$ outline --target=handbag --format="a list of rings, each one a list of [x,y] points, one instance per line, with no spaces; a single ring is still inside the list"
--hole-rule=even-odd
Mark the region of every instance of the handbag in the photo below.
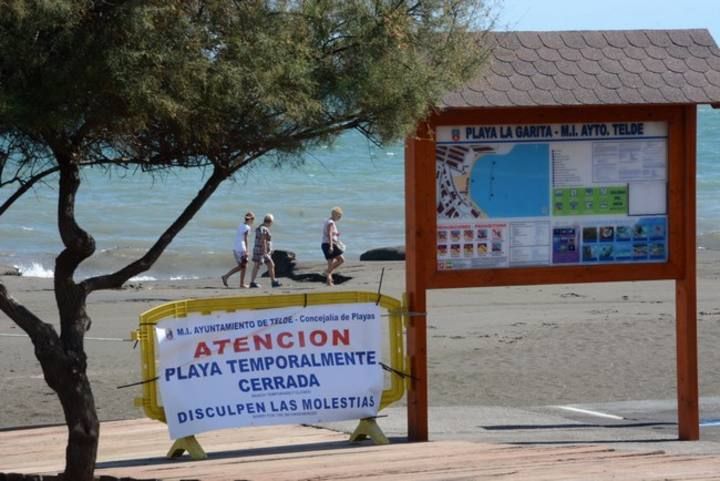
[[[339,240],[336,240],[334,243],[334,250],[339,251],[340,254],[344,253],[346,249],[346,245]]]

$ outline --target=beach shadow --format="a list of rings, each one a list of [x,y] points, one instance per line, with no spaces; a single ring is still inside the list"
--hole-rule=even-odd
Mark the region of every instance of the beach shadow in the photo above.
[[[676,422],[627,422],[607,425],[586,423],[582,424],[571,424],[567,423],[543,425],[515,425],[477,426],[486,430],[498,432],[502,431],[509,432],[514,430],[523,431],[541,431],[564,430],[568,431],[567,435],[557,434],[552,435],[552,439],[504,440],[500,444],[523,446],[552,446],[575,445],[604,445],[611,449],[613,444],[619,447],[626,445],[637,444],[641,445],[646,444],[651,445],[659,443],[680,442],[675,434],[665,430],[668,438],[644,438],[622,439],[614,438],[608,439],[599,431],[613,429],[651,428],[656,433],[661,433],[664,429],[678,427]],[[657,449],[644,454],[665,454],[665,451]],[[588,430],[586,434],[577,434],[577,430]],[[578,439],[579,435],[587,439]],[[527,434],[528,438],[535,435]],[[572,430],[576,434],[569,434]]]
[[[306,273],[304,274],[293,274],[289,275],[289,278],[294,281],[301,282],[311,282],[326,283],[326,278],[324,274],[318,273]],[[333,280],[336,285],[341,284],[348,281],[352,279],[352,277],[342,275],[333,273]]]
[[[572,440],[524,441],[508,441],[501,444],[506,444],[520,446],[542,446],[583,445],[611,445],[615,444],[621,446],[625,444],[652,444],[674,442],[680,443],[685,441],[680,441],[675,437],[664,439],[629,439],[625,440],[611,439]],[[665,450],[659,449],[642,453],[643,455],[656,454],[668,454]]]
[[[644,427],[667,426],[677,426],[676,422],[633,422],[631,423],[601,424],[581,423],[547,424],[539,425],[506,425],[484,426],[477,426],[480,428],[491,431],[529,430],[567,429],[581,429],[585,428],[602,429],[612,429],[623,428]]]

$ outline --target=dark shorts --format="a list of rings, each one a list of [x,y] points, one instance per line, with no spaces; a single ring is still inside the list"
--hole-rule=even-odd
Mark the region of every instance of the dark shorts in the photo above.
[[[337,257],[343,254],[343,251],[338,248],[337,245],[333,245],[333,249],[331,253],[330,248],[330,243],[322,243],[321,248],[326,260],[329,260]]]

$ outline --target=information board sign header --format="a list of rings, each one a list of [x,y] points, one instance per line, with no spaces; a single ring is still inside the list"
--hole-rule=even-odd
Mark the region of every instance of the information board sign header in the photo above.
[[[508,142],[552,141],[602,140],[659,137],[664,139],[667,135],[667,125],[663,122],[594,122],[592,123],[566,123],[514,125],[476,125],[454,126],[438,126],[436,134],[436,142],[443,143]]]

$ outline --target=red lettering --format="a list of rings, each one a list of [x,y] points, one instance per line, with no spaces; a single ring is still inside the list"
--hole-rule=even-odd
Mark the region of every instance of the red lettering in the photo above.
[[[209,348],[204,341],[200,341],[197,346],[195,352],[194,357],[197,358],[203,356],[208,356],[212,354],[211,350]]]
[[[264,347],[266,349],[272,349],[272,338],[270,334],[265,334],[264,338],[259,335],[254,335],[253,338],[255,350],[260,350],[261,347]]]
[[[284,348],[290,348],[294,345],[291,339],[293,335],[289,332],[283,332],[279,334],[278,333],[277,340],[278,346]],[[286,341],[284,340],[288,338],[290,338],[290,340]]]
[[[234,351],[237,352],[245,352],[249,351],[248,341],[247,337],[240,337],[235,339],[234,344]]]
[[[213,342],[214,345],[218,346],[217,354],[223,354],[224,352],[225,347],[231,342],[230,339],[223,339],[214,341]]]
[[[327,344],[328,338],[326,331],[316,330],[310,333],[310,342],[314,345],[319,347]]]
[[[342,344],[346,346],[350,346],[350,332],[347,328],[342,331],[334,330],[332,332],[332,345],[337,346],[338,344]]]
[[[350,329],[334,329],[329,332],[318,328],[308,333],[302,330],[294,333],[286,331],[274,335],[269,333],[252,335],[252,337],[245,336],[232,339],[219,339],[211,342],[212,349],[205,341],[200,341],[196,347],[194,357],[198,358],[215,354],[223,355],[226,349],[230,349],[231,344],[234,352],[248,352],[252,350],[273,349],[273,347],[288,349],[296,347],[305,347],[309,345],[319,347],[326,346],[329,342],[334,346],[350,346]]]

